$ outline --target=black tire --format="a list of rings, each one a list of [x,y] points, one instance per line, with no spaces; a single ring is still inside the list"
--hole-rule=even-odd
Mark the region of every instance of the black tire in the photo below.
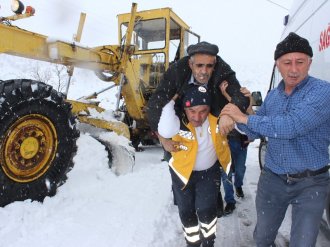
[[[76,123],[71,111],[71,105],[64,101],[64,96],[56,91],[50,86],[40,82],[23,79],[18,80],[10,80],[0,82],[0,163],[0,206],[4,206],[15,201],[20,201],[28,199],[42,201],[47,196],[52,196],[56,194],[57,187],[65,182],[67,173],[73,166],[73,157],[77,149],[76,140],[79,136],[79,132],[76,128]]]
[[[262,170],[265,164],[265,158],[267,147],[267,140],[263,138],[260,141],[258,156],[259,160],[259,165],[261,170]]]

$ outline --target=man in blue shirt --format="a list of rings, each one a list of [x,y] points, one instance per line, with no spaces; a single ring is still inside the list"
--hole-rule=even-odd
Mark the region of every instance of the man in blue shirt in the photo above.
[[[256,115],[244,115],[235,105],[230,104],[225,107],[221,114],[229,115],[237,123],[239,128],[243,131],[252,139],[264,136],[268,137],[268,143],[264,169],[259,179],[256,198],[257,220],[254,236],[257,246],[273,246],[279,228],[284,218],[288,206],[292,205],[292,221],[290,243],[290,247],[315,246],[317,236],[325,204],[329,183],[329,156],[328,149],[330,142],[330,83],[310,76],[308,72],[312,61],[313,52],[307,40],[291,32],[286,38],[277,45],[274,56],[277,67],[283,78],[278,87],[269,92],[263,104]]]

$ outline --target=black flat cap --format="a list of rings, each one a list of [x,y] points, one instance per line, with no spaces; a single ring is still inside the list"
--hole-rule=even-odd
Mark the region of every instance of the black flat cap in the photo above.
[[[310,56],[311,57],[313,56],[313,52],[311,47],[307,39],[301,37],[295,33],[291,32],[288,36],[277,45],[276,48],[274,55],[274,59],[276,60],[283,55],[288,53],[295,52],[299,52],[304,53]]]
[[[216,56],[219,51],[218,46],[213,44],[208,43],[208,42],[203,41],[198,43],[197,44],[191,45],[187,48],[187,52],[189,56],[191,56],[197,53],[202,54],[207,54],[211,55]]]

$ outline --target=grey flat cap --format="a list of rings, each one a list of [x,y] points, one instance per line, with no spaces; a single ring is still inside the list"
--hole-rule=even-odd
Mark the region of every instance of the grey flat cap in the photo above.
[[[213,44],[208,43],[208,42],[203,41],[196,44],[192,45],[191,45],[187,48],[187,52],[189,56],[191,56],[197,53],[203,54],[207,54],[211,55],[216,56],[219,51],[218,46]]]

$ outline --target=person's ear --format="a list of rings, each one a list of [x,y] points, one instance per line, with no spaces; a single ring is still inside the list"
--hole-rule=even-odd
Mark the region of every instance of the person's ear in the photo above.
[[[310,56],[309,61],[309,67],[312,63],[312,58]]]
[[[191,58],[187,61],[189,61],[189,66],[192,71],[193,69],[193,62]]]

